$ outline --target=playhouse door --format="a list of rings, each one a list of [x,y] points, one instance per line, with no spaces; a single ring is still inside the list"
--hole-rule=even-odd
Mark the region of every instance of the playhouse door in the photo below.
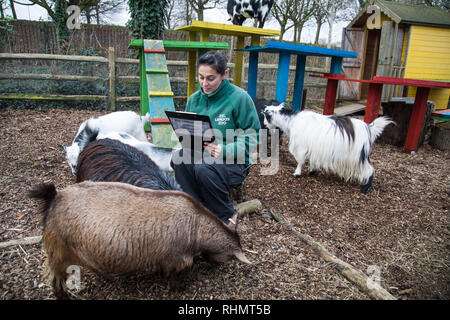
[[[378,59],[378,52],[380,44],[381,29],[372,29],[367,31],[367,43],[365,46],[364,58],[362,74],[362,80],[372,80],[376,74]],[[360,93],[359,100],[366,100],[368,95],[369,83],[360,83]]]
[[[363,28],[344,28],[342,36],[342,50],[354,51],[358,54],[357,58],[344,58],[342,67],[345,77],[353,79],[360,79],[362,62],[363,61],[364,45],[365,36]],[[359,82],[343,81],[339,81],[339,93],[338,95],[339,99],[352,100],[359,100]]]

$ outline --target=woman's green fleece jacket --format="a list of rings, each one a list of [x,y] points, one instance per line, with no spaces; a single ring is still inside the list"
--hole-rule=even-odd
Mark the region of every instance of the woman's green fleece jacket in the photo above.
[[[256,163],[256,158],[253,158],[257,151],[259,131],[261,128],[258,116],[253,102],[250,96],[242,89],[230,83],[228,79],[224,79],[216,91],[210,94],[205,94],[202,89],[190,96],[186,106],[186,112],[192,112],[204,115],[208,115],[215,133],[217,143],[222,143],[222,152],[224,160],[239,163],[248,165]]]

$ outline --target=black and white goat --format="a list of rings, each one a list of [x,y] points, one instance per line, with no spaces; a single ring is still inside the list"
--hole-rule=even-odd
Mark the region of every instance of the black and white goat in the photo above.
[[[270,100],[268,100],[260,98],[252,98],[256,110],[258,115],[261,127],[261,129],[267,129],[267,128],[264,122],[264,111],[267,106],[275,105],[279,105],[280,103],[279,101],[274,99]],[[279,139],[280,143],[282,141],[282,137],[283,131],[278,128],[279,130]]]
[[[258,28],[263,28],[264,24],[272,6],[273,6],[274,0],[228,0],[227,9],[230,19],[234,25],[242,25],[246,18],[254,18],[258,20]]]
[[[279,127],[289,136],[289,151],[295,158],[298,164],[293,177],[300,177],[303,163],[309,159],[310,173],[320,169],[336,174],[346,180],[356,181],[362,185],[361,192],[366,193],[370,190],[373,181],[374,169],[369,160],[372,144],[388,124],[394,122],[386,117],[379,117],[368,125],[361,120],[348,117],[336,116],[326,116],[310,111],[295,112],[281,105],[266,107],[264,113],[266,126],[270,128]]]
[[[112,139],[101,139],[89,143],[80,154],[77,169],[76,181],[81,182],[86,180],[110,182],[122,182],[144,188],[156,190],[181,190],[181,188],[172,175],[159,169],[155,162],[142,152],[131,146]]]
[[[101,133],[104,134],[113,131],[118,131],[125,132],[133,136],[142,141],[147,141],[147,137],[144,128],[145,123],[149,121],[150,117],[149,112],[144,116],[140,116],[132,111],[118,111],[98,117],[89,118],[81,124],[73,141],[71,146],[63,146],[63,149],[66,153],[66,158],[73,174],[76,174],[77,163],[79,154],[88,143],[95,140],[96,136]]]
[[[101,133],[97,135],[97,140],[104,139],[111,139],[119,141],[123,143],[131,146],[141,151],[147,155],[151,160],[153,160],[160,169],[166,171],[173,171],[173,168],[169,165],[172,157],[172,152],[177,149],[159,147],[147,141],[142,141],[127,133],[123,132],[115,132]]]

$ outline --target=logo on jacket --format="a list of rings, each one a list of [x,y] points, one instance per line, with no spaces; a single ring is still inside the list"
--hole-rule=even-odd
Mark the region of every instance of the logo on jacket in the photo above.
[[[219,125],[226,125],[227,123],[230,119],[229,117],[228,117],[224,114],[220,114],[219,116],[215,118],[215,122]]]

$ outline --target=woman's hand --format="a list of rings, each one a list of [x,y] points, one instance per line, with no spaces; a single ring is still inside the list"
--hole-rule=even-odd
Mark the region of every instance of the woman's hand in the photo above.
[[[217,158],[221,155],[222,151],[222,145],[208,142],[204,142],[204,144],[205,150],[209,152],[213,157]]]

